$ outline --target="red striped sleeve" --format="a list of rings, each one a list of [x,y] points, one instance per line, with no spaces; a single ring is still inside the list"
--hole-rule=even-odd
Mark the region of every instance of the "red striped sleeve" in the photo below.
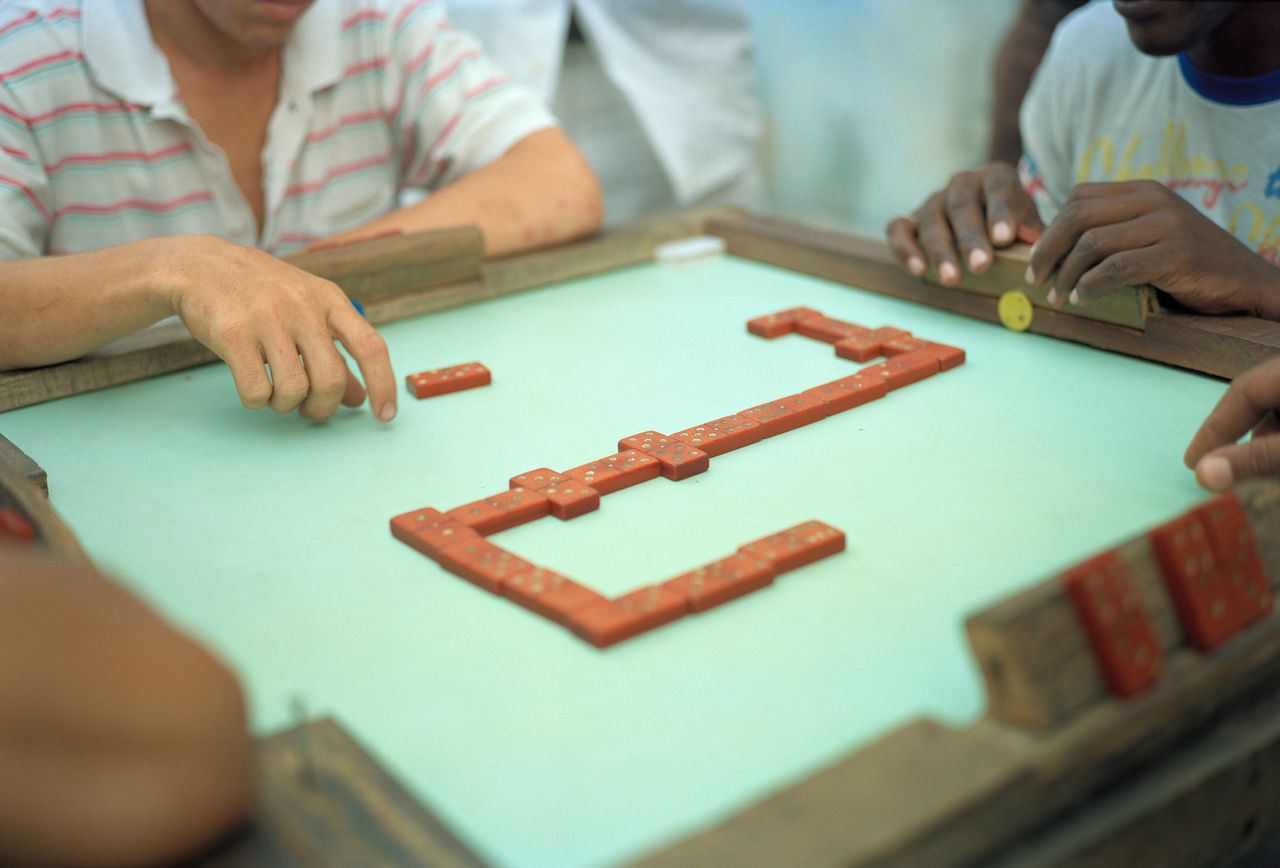
[[[35,20],[38,16],[37,12],[33,10],[25,15],[11,21],[0,27],[0,36],[16,28]]]
[[[392,29],[394,33],[398,32],[410,15],[423,6],[433,2],[433,0],[417,0],[402,9],[398,14],[393,23]]]

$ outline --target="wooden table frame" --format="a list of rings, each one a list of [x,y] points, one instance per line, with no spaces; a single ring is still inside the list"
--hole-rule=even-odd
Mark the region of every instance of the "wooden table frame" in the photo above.
[[[1280,616],[1273,614],[1209,655],[1186,647],[1145,538],[1121,547],[1138,577],[1170,666],[1156,688],[1123,703],[1109,697],[1059,583],[1053,577],[969,617],[966,627],[987,688],[987,712],[978,722],[960,729],[918,719],[723,821],[638,861],[645,865],[740,865],[953,866],[988,865],[1193,866],[1215,864],[1249,848],[1280,824],[1280,632]],[[377,268],[346,268],[343,251],[326,251],[322,262],[298,262],[338,281],[377,324],[650,261],[661,243],[706,233],[723,239],[730,254],[993,322],[998,321],[996,297],[931,285],[900,270],[883,243],[724,210],[691,212],[631,225],[597,239],[480,264],[473,231],[434,235],[442,267],[398,268],[392,280],[381,280]],[[1280,325],[1248,317],[1208,317],[1165,311],[1150,313],[1143,330],[1037,307],[1031,331],[1228,378],[1280,352]],[[82,361],[0,376],[0,411],[205,364],[213,355],[190,338],[157,342],[154,337]],[[1239,487],[1272,582],[1280,581],[1280,483],[1263,482]]]

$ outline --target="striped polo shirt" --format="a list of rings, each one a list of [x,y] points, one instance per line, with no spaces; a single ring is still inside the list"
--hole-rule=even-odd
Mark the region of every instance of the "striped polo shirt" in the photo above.
[[[260,232],[222,152],[187,114],[164,57],[152,39],[142,0],[0,0],[0,258],[83,252],[150,237],[183,234],[211,234],[279,254],[363,224],[394,209],[403,189],[437,189],[496,159],[524,136],[555,123],[532,93],[508,81],[470,37],[453,29],[435,0],[319,0],[301,17],[284,49],[279,101],[271,118],[262,159],[265,214]]]

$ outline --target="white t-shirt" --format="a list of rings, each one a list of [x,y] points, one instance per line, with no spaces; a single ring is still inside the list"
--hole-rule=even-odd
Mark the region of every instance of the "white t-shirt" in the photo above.
[[[462,29],[475,33],[492,55],[515,79],[537,91],[549,105],[555,95],[571,13],[575,13],[608,78],[627,99],[670,181],[679,203],[692,202],[747,175],[758,172],[762,125],[755,91],[754,40],[742,0],[447,0],[448,14]]]
[[[1246,245],[1274,263],[1280,264],[1280,71],[1248,79],[1218,77],[1196,68],[1185,56],[1154,57],[1143,54],[1131,43],[1123,18],[1108,4],[1091,4],[1068,17],[1058,29],[1024,103],[1020,117],[1024,148],[1022,167],[1023,184],[1033,193],[1042,218],[1050,222],[1077,183],[1153,179],[1170,187]]]
[[[431,0],[319,0],[301,17],[284,49],[279,101],[270,120],[262,158],[266,224],[259,228],[221,150],[210,142],[186,112],[165,58],[153,42],[141,0],[8,0],[0,4],[0,258],[83,252],[144,238],[180,234],[212,234],[279,254],[363,224],[396,208],[398,191],[406,187],[439,188],[493,160],[526,135],[555,123],[534,94],[508,80],[473,39],[455,30]]]

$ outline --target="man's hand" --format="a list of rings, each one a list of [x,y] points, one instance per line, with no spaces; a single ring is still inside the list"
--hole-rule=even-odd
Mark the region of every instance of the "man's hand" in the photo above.
[[[1167,187],[1151,180],[1126,182],[1080,184],[1033,249],[1027,276],[1028,282],[1039,287],[1058,269],[1049,297],[1050,304],[1085,304],[1123,286],[1150,284],[1166,292],[1190,309],[1205,313],[1246,313],[1280,320],[1280,272]]]
[[[1187,466],[1194,469],[1200,484],[1213,491],[1222,491],[1243,479],[1280,473],[1280,357],[1276,357],[1238,376],[1194,437],[1183,458]],[[1240,438],[1252,430],[1252,438],[1246,443],[1239,443]]]
[[[209,347],[228,364],[243,405],[254,410],[268,405],[279,413],[297,410],[306,418],[319,420],[331,416],[339,405],[360,406],[366,392],[335,347],[339,340],[357,362],[364,379],[374,414],[383,422],[393,419],[396,411],[396,384],[385,342],[334,283],[307,273],[265,253],[211,237],[174,238],[174,267],[168,276],[170,304],[197,340]]]
[[[993,247],[1006,247],[1014,241],[1022,229],[1039,230],[1043,226],[1032,198],[1022,187],[1014,165],[997,160],[976,171],[962,172],[953,176],[945,189],[934,194],[910,217],[900,217],[890,222],[886,230],[889,244],[895,255],[913,275],[922,276],[929,267],[936,269],[943,285],[953,286],[959,281],[962,261],[974,273],[984,273],[993,262]]]

